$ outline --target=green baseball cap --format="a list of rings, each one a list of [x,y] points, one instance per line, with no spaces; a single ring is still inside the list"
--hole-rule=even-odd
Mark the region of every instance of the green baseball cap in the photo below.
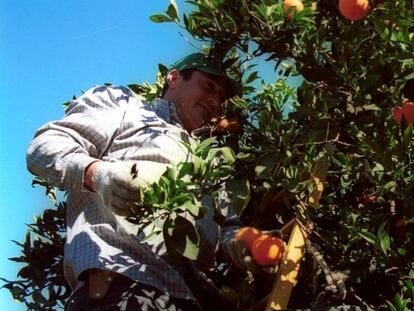
[[[226,80],[228,83],[227,88],[227,92],[228,98],[232,97],[236,95],[241,95],[241,85],[234,80],[229,77],[225,71],[218,65],[212,62],[208,55],[199,52],[188,55],[178,61],[171,66],[170,70],[175,69],[179,71],[190,69],[196,69],[202,72],[226,78]]]

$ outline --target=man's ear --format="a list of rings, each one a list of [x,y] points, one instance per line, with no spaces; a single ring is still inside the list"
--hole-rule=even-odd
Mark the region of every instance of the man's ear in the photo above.
[[[168,84],[169,88],[174,89],[179,82],[181,78],[181,76],[178,70],[174,69],[173,69],[167,74],[167,78],[166,80]]]

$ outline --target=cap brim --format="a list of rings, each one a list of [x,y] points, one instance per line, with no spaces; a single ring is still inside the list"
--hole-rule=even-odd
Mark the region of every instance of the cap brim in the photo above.
[[[202,53],[194,53],[185,57],[174,64],[171,68],[180,71],[188,69],[196,69],[200,71],[211,75],[218,76],[224,78],[227,83],[226,88],[226,97],[229,98],[233,97],[237,95],[242,96],[242,89],[241,84],[234,80],[229,77],[225,71],[221,70],[221,67],[215,65],[209,60],[208,56]]]
[[[226,89],[227,98],[231,98],[235,96],[241,96],[242,94],[242,88],[240,84],[235,80],[228,77],[226,73],[220,71],[210,67],[197,67],[199,68],[194,68],[196,69],[209,74],[222,77],[226,80],[227,84]]]

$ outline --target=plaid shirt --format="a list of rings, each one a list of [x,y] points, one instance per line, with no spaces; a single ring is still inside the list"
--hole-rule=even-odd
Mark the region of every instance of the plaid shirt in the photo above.
[[[157,99],[150,106],[136,97],[127,87],[94,87],[69,105],[62,120],[52,121],[39,129],[29,147],[27,155],[27,163],[29,171],[46,179],[50,185],[58,186],[68,191],[67,204],[67,233],[64,260],[65,277],[73,291],[84,283],[77,279],[81,273],[89,269],[105,269],[122,274],[136,281],[153,286],[174,297],[188,299],[194,298],[183,277],[181,268],[173,265],[168,259],[163,241],[156,246],[150,246],[139,241],[144,237],[139,227],[114,214],[104,206],[99,196],[84,187],[84,171],[89,164],[97,159],[105,161],[148,161],[174,165],[187,159],[187,151],[179,141],[188,140],[188,135],[179,122],[174,105],[166,100]],[[224,229],[219,227],[213,220],[213,212],[211,208],[209,213],[195,224],[200,235],[200,250],[199,259],[191,264],[199,270],[210,268],[214,263],[214,255],[217,250],[233,233],[235,227],[230,225]],[[224,195],[220,204],[223,214],[228,216],[229,224],[237,219]]]

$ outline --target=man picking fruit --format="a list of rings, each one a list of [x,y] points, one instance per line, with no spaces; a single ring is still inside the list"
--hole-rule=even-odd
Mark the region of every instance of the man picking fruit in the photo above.
[[[234,232],[240,225],[234,213],[228,212],[226,225],[222,228],[213,220],[214,212],[210,212],[196,224],[200,238],[200,251],[198,259],[185,265],[176,265],[169,257],[164,243],[154,249],[142,242],[144,235],[141,228],[126,221],[130,208],[138,198],[140,188],[157,181],[167,167],[187,160],[188,153],[181,141],[188,141],[189,135],[219,116],[223,102],[236,94],[235,82],[229,78],[223,70],[202,53],[195,53],[187,56],[172,66],[167,76],[163,96],[150,104],[138,99],[128,88],[117,86],[105,86],[93,87],[68,105],[63,119],[50,122],[38,130],[27,151],[27,163],[29,171],[44,178],[51,185],[67,190],[67,232],[64,259],[64,275],[73,292],[65,310],[203,310],[231,308],[204,272],[214,265],[214,253],[220,248],[241,267],[254,270],[258,267],[246,252],[246,247],[234,246]],[[227,211],[232,211],[231,206],[226,206]]]

